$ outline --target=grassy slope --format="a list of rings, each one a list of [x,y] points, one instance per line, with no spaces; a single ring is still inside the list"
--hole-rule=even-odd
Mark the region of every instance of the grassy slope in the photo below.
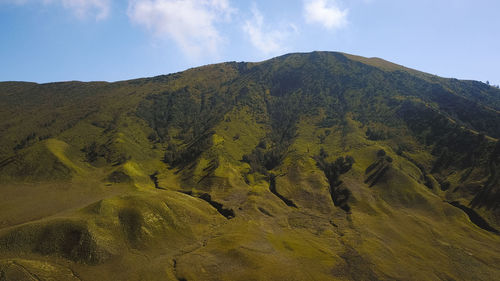
[[[470,99],[477,95],[498,101],[498,91],[476,87],[465,96],[459,93],[457,83],[408,70],[381,61],[337,54],[313,53],[287,56],[257,64],[230,63],[203,67],[172,75],[114,83],[67,83],[46,85],[7,83],[0,84],[0,104],[3,108],[0,168],[2,196],[0,200],[0,272],[8,277],[36,275],[87,280],[285,280],[365,280],[388,279],[411,280],[495,280],[500,274],[500,236],[473,225],[465,213],[445,202],[451,199],[467,204],[488,179],[488,156],[496,139],[489,132],[469,177],[462,181],[469,168],[451,163],[433,174],[432,169],[439,156],[432,149],[440,145],[416,125],[428,119],[410,120],[403,115],[422,104],[437,114],[422,111],[422,116],[436,119],[440,116],[462,124],[459,130],[471,133],[479,124],[468,122],[467,116],[454,114],[455,107],[444,107],[424,87],[439,82],[455,94]],[[339,178],[352,195],[347,199],[352,210],[347,213],[333,204],[327,179],[314,160],[321,147],[329,154],[328,161],[350,154],[355,160],[353,167]],[[287,144],[279,164],[266,171],[256,171],[240,159],[249,154],[265,139],[267,152],[279,146],[275,132],[283,133],[282,142]],[[160,124],[164,107],[154,107],[154,101],[161,101],[184,90],[195,110]],[[393,159],[386,171],[372,187],[365,183],[367,168],[378,159],[377,153],[381,148]],[[202,151],[186,164],[165,164],[161,160],[172,144],[187,152],[200,145]],[[207,202],[198,197],[209,192],[212,200],[235,212],[236,217],[227,220]],[[269,190],[269,176],[263,173],[276,174],[276,192],[295,203],[293,208]],[[477,208],[478,212],[496,227],[500,225],[495,211]],[[207,137],[195,130],[214,115]],[[401,70],[419,78],[415,82],[390,74]],[[95,141],[97,156],[91,162],[85,149]],[[435,179],[450,182],[451,188],[442,191]],[[109,177],[114,171],[126,175],[125,181]],[[368,128],[381,134],[371,140],[366,133]],[[424,186],[426,173],[432,179],[433,189]],[[477,109],[479,116],[490,116],[486,108]],[[361,84],[355,77],[366,77],[370,84]],[[420,87],[424,93],[411,92],[411,87]],[[162,136],[162,126],[166,126],[168,134]],[[156,190],[152,174],[158,179]],[[144,109],[155,114],[145,116]],[[191,124],[184,129],[177,124]]]

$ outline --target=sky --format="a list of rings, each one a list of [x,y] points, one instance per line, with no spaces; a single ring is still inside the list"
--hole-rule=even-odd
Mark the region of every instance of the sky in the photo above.
[[[0,81],[31,81],[40,83],[71,80],[88,81],[115,81],[173,73],[197,66],[228,61],[260,61],[291,52],[338,51],[369,57],[379,57],[412,68],[445,77],[477,80],[500,85],[500,1],[490,0],[267,0],[244,1],[240,0],[0,0]]]

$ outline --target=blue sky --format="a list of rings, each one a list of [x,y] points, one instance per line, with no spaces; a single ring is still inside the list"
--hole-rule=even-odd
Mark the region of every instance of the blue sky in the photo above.
[[[87,81],[103,80],[114,81],[171,73],[206,64],[228,61],[259,61],[289,52],[307,52],[317,50],[340,51],[370,57],[378,57],[439,76],[488,81],[500,85],[500,1],[488,0],[293,0],[282,1],[190,0],[0,0],[0,81],[25,81],[44,82],[74,80]]]

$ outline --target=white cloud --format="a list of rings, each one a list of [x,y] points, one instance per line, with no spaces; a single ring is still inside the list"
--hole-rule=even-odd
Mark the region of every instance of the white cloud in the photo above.
[[[78,18],[83,19],[90,17],[95,17],[96,20],[101,20],[107,18],[110,10],[111,0],[0,0],[0,3],[9,3],[21,5],[25,4],[34,3],[41,3],[47,5],[52,4],[56,4],[61,5],[65,8],[72,11]]]
[[[174,40],[179,46],[185,54],[193,58],[197,58],[203,52],[207,52],[211,54],[217,54],[218,49],[224,40],[216,27],[216,23],[223,20],[228,21],[235,11],[230,5],[228,0],[130,0],[127,14],[133,23],[144,26],[160,38],[168,38]]]
[[[243,26],[243,30],[247,33],[253,46],[262,52],[266,54],[276,53],[284,51],[284,47],[283,46],[284,42],[291,32],[285,28],[277,29],[265,29],[264,20],[263,16],[258,9],[255,4],[252,8],[253,18],[250,20],[246,20]],[[293,24],[288,24],[289,28],[295,32],[298,30]]]
[[[304,0],[304,15],[307,23],[314,24],[314,23],[323,25],[326,28],[331,30],[341,28],[347,25],[347,20],[348,10],[346,9],[343,10],[340,8],[335,0]]]

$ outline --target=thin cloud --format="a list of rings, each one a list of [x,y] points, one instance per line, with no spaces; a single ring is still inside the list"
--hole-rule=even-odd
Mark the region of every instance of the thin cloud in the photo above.
[[[0,0],[0,3],[14,4],[21,5],[35,3],[41,3],[45,5],[55,4],[56,5],[60,5],[67,9],[72,11],[74,15],[81,19],[85,19],[91,17],[95,17],[96,20],[102,20],[108,17],[110,10],[111,0]]]
[[[276,53],[284,51],[284,42],[289,36],[291,32],[285,29],[265,29],[264,18],[261,13],[258,9],[254,3],[252,10],[253,18],[245,21],[243,28],[244,32],[249,36],[250,41],[254,47],[265,54],[269,54]],[[293,25],[289,24],[290,29],[296,32],[297,28]]]
[[[60,2],[66,8],[71,10],[80,18],[85,18],[89,17],[93,15],[95,16],[96,20],[102,20],[108,17],[110,9],[110,0],[44,0],[47,2]]]
[[[340,8],[335,0],[304,0],[304,15],[307,23],[312,24],[319,24],[329,30],[338,29],[342,28],[347,25],[347,20],[348,10],[346,9],[343,10]]]
[[[231,16],[235,11],[231,6],[228,0],[130,0],[127,14],[132,22],[146,28],[159,38],[164,38],[173,40],[184,52],[188,56],[192,58],[198,58],[203,52],[207,52],[213,55],[216,54],[224,39],[220,34],[215,24],[220,21],[229,21]]]

